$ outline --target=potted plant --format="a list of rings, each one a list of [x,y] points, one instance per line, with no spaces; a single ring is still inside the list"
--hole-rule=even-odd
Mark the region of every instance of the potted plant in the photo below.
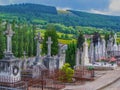
[[[88,66],[87,69],[91,71],[91,77],[94,77],[95,75],[94,71],[94,67],[92,66]]]
[[[92,66],[88,66],[87,69],[90,70],[94,70],[94,67]]]

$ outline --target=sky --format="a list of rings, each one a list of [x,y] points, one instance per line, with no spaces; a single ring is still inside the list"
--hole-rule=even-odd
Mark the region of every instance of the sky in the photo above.
[[[45,5],[54,6],[58,8],[56,9],[62,9],[64,10],[69,9],[76,10],[85,11],[93,13],[101,14],[112,15],[116,15],[120,16],[120,0],[0,0],[0,5],[6,5],[13,4],[26,3],[30,3],[41,4]]]

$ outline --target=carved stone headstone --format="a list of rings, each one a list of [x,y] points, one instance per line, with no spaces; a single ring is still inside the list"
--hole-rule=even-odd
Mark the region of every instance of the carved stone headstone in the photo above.
[[[24,57],[24,61],[21,63],[23,64],[22,67],[25,71],[27,68],[27,61],[26,56],[26,52],[24,51],[23,53]]]
[[[106,57],[106,43],[104,39],[102,39],[102,43],[101,47],[102,53],[101,57]]]
[[[115,32],[114,39],[114,43],[112,51],[113,50],[114,51],[118,51],[118,48],[116,40],[117,38],[117,34]]]
[[[43,40],[41,36],[40,31],[37,36],[35,38],[37,42],[37,55],[35,55],[39,57],[40,55],[41,57],[40,53],[41,55],[41,51],[40,44],[41,44]]]
[[[11,28],[11,25],[9,23],[7,26],[7,30],[3,33],[7,36],[7,50],[5,52],[5,58],[13,58],[14,57],[12,53],[12,40],[11,42],[12,38],[12,37],[14,33]]]
[[[80,53],[79,48],[77,48],[76,55],[76,66],[79,66],[80,62]]]
[[[9,23],[7,26],[7,29],[4,34],[6,34],[7,38],[7,48],[5,53],[5,57],[1,60],[0,61],[0,68],[2,68],[0,71],[0,82],[5,82],[10,83],[13,82],[11,83],[17,82],[21,80],[20,72],[21,72],[20,64],[20,60],[14,57],[14,55],[12,53],[12,37],[14,33],[11,28],[11,26]]]
[[[48,45],[48,54],[47,54],[50,58],[51,54],[51,44],[54,42],[51,41],[51,37],[48,37],[48,41],[46,42]]]
[[[91,63],[94,62],[94,47],[92,39],[91,40],[90,44],[89,53],[90,61]]]
[[[43,41],[41,36],[40,33],[40,31],[37,36],[36,35],[35,39],[37,42],[37,49],[36,58],[34,64],[42,63],[42,61],[40,61],[41,57],[41,50],[40,45],[42,42]]]
[[[84,44],[83,42],[83,47],[82,60],[81,64],[83,65],[87,65],[90,64],[88,56],[88,44],[86,38]]]

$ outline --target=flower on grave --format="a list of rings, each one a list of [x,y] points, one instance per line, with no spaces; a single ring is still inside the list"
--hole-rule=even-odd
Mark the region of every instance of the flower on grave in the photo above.
[[[107,62],[107,59],[104,57],[102,57],[101,60],[101,62]]]
[[[110,63],[115,63],[116,62],[116,58],[112,57],[110,59]]]
[[[94,67],[92,66],[88,66],[87,69],[90,70],[94,70]]]

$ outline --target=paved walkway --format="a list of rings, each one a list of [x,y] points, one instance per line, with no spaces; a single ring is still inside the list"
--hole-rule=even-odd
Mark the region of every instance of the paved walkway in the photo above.
[[[89,83],[87,83],[84,85],[76,86],[78,85],[74,86],[65,86],[67,87],[62,90],[103,90],[101,89],[113,83],[119,79],[120,79],[120,70],[113,70],[115,71],[111,71],[101,77],[94,81]]]
[[[120,79],[117,80],[117,81],[110,85],[102,89],[103,90],[120,90]]]

